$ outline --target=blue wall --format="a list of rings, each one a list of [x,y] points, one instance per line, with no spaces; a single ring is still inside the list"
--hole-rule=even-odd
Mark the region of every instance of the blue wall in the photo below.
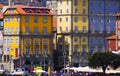
[[[92,54],[93,52],[94,51],[95,51],[97,47],[98,50],[98,46],[100,48],[101,46],[101,51],[105,51],[106,47],[106,37],[111,36],[109,35],[115,33],[115,16],[113,16],[114,14],[120,11],[119,8],[120,10],[120,0],[89,0],[88,5],[89,5],[88,7],[89,15],[88,13],[89,19],[89,26],[88,24],[89,28],[89,32],[91,33],[91,26],[94,26],[95,30],[95,32],[94,34],[90,34],[89,37],[89,53]],[[100,35],[99,30],[99,26],[102,27],[103,30],[101,31],[103,31]],[[109,26],[110,32],[111,33],[107,33],[108,28]],[[92,43],[91,44],[91,39],[94,39]],[[100,44],[99,39],[101,39],[101,43]],[[96,33],[98,36],[94,35]],[[100,19],[101,17],[101,21],[100,23]],[[92,22],[91,20],[92,17]],[[109,12],[109,16],[108,14]]]

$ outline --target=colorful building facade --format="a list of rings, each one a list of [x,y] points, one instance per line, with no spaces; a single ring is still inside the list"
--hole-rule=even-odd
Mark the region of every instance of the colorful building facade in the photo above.
[[[114,34],[115,34],[115,26],[116,22],[115,24],[116,17],[113,15],[119,12],[120,10],[120,1],[118,0],[89,0],[88,5],[89,5],[88,9],[89,13],[89,33],[90,31],[89,38],[89,53],[90,55],[94,53],[95,51],[99,51],[103,52],[108,49],[105,48],[107,47],[106,44],[107,46],[106,42],[106,38]]]
[[[52,37],[53,39],[52,29],[53,15],[48,8],[44,7],[40,7],[24,6],[14,6],[7,8],[7,9],[4,13],[4,52],[6,53],[3,53],[8,55],[8,59],[12,58],[12,61],[13,59],[15,66],[13,67],[19,67],[21,66],[30,67],[34,65],[35,66],[43,66],[45,70],[46,68],[45,66],[47,65],[47,67],[49,66],[51,61],[52,55],[52,45],[51,45],[53,42]]]
[[[77,54],[81,55],[81,53],[87,53],[88,51],[88,35],[87,37],[88,29],[88,1],[86,0],[66,0],[68,1],[62,0],[58,0],[58,6],[57,23],[57,32],[58,46],[59,50],[57,51],[63,51],[63,54],[64,52],[67,57],[68,55],[68,59],[66,58],[65,58],[67,63],[64,64],[71,64],[71,63],[76,66],[78,66],[81,61],[78,61],[82,59],[79,59],[83,57],[77,57],[76,59]],[[82,9],[79,9],[80,8]]]
[[[107,43],[106,38],[115,34],[115,24],[116,17],[113,15],[120,11],[120,1],[118,0],[81,0],[57,0],[58,7],[57,20],[57,38],[58,48],[62,48],[63,49],[58,49],[58,51],[65,51],[69,52],[68,55],[69,55],[68,62],[70,62],[74,65],[78,64],[81,65],[87,63],[87,55],[91,55],[95,52],[97,51],[101,51],[102,52],[107,51]],[[84,55],[86,56],[81,56]],[[64,63],[64,60],[63,61]]]

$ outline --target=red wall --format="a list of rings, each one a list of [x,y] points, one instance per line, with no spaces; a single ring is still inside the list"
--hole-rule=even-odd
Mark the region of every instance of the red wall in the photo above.
[[[110,42],[110,44],[108,40],[107,41],[107,49],[109,50],[110,47],[111,49],[111,51],[115,51],[116,49],[116,40],[115,39],[111,39]]]

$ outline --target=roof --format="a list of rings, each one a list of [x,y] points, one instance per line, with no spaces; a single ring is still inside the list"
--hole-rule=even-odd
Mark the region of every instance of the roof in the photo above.
[[[112,35],[114,36],[107,37],[107,39],[117,39],[117,36],[116,35]]]
[[[10,15],[15,14],[20,14],[24,15],[22,14],[27,15],[27,14],[36,15],[53,15],[50,11],[50,9],[46,7],[39,7],[27,6],[19,5],[15,5],[17,6],[12,6],[8,7],[6,11],[4,13],[8,10],[15,10],[19,13],[13,13],[6,14],[4,15],[9,15],[12,14]]]
[[[56,28],[57,28],[57,18],[55,17],[53,17],[53,27]]]

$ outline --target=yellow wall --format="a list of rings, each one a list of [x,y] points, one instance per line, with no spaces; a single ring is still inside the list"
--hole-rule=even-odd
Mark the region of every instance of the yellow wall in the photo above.
[[[6,34],[10,33],[9,34],[16,34],[16,28],[19,28],[19,22],[17,21],[17,18],[18,16],[5,16],[4,18],[6,18],[6,19],[9,17],[10,18],[10,21],[9,22],[8,21],[4,22],[4,31],[6,29],[7,31],[9,30],[7,30],[8,26],[10,30],[10,32],[7,33]],[[19,48],[19,43],[16,43],[16,39],[18,39],[19,38],[19,36],[7,36],[9,39],[12,39],[12,40],[10,40],[10,43],[6,45],[10,47],[9,49],[10,49],[10,55],[12,55],[13,56],[13,59],[16,59],[16,57],[15,57],[15,51],[16,51],[16,48]],[[12,28],[14,27],[14,33],[12,32],[13,30]],[[5,38],[6,36],[4,36]],[[11,42],[12,41],[12,42]],[[5,45],[4,46],[5,46]]]
[[[47,33],[49,36],[52,32],[52,22],[51,24],[52,20],[52,16],[46,16],[45,17],[47,17],[47,22],[45,23],[43,23],[43,18],[44,16],[37,16],[35,17],[38,17],[38,22],[36,23],[34,22],[34,18],[35,16],[27,16],[29,17],[29,22],[25,22],[25,16],[21,16],[21,33],[24,34],[25,34],[25,27],[28,26],[30,27],[30,34],[34,34],[34,26],[38,26],[38,30],[39,34],[42,34],[43,27],[47,27],[47,31],[48,29]]]
[[[60,2],[61,0],[58,0],[58,10],[57,25],[57,33],[60,33],[60,25],[62,28],[62,32],[63,34],[66,30],[66,26],[69,26],[68,29],[70,33],[71,29],[75,30],[74,29],[74,26],[78,26],[78,30],[80,33],[84,33],[81,31],[83,30],[83,26],[86,26],[86,32],[88,32],[88,15],[87,17],[88,13],[88,0],[78,0],[78,5],[76,6],[74,6],[74,1],[76,0],[67,0],[69,1],[69,5],[67,5],[66,0],[62,0],[62,5]],[[77,36],[74,36],[76,37],[80,37],[79,38],[79,42],[78,43],[74,43],[74,42],[73,40],[73,45],[76,44],[78,44],[79,48],[79,52],[82,51],[82,45],[86,45],[86,51],[88,51],[88,37],[86,36],[85,35],[86,41],[87,42],[82,42],[81,39],[85,36],[79,36],[81,37]],[[72,16],[72,19],[71,16],[72,13],[74,15],[75,9],[78,9],[78,13],[77,18],[78,16],[78,22],[74,22],[74,18],[75,16]],[[66,36],[67,39],[68,37],[68,44],[69,42],[71,46],[71,37],[70,36]],[[82,10],[85,9],[86,10],[86,14],[84,15],[82,14]],[[82,1],[86,1],[86,6],[84,6],[82,5]],[[84,22],[82,21],[83,17],[86,17],[86,22]],[[66,17],[68,17],[68,22],[66,22]],[[67,8],[69,11],[69,13],[66,13]],[[62,18],[62,22],[60,22],[60,18]],[[60,13],[60,10],[62,10],[62,13]],[[74,48],[73,46],[73,50],[74,52]],[[71,28],[72,25],[73,27]],[[60,37],[59,35],[58,37]],[[74,39],[74,37],[72,38]],[[72,49],[71,47],[70,49]]]

